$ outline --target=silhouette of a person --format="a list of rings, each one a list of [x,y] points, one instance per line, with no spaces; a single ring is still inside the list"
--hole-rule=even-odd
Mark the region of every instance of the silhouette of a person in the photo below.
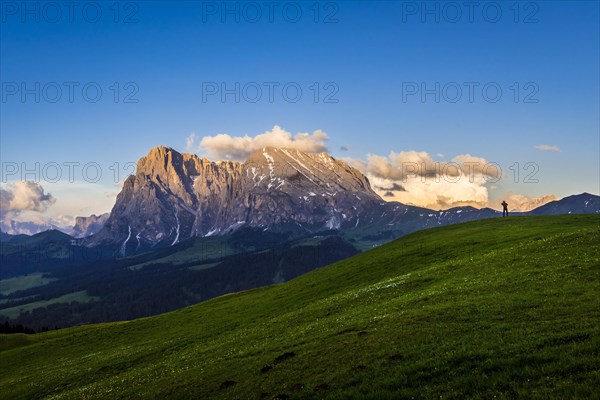
[[[504,201],[500,204],[503,206],[503,217],[506,216],[508,216],[508,204],[503,200]]]

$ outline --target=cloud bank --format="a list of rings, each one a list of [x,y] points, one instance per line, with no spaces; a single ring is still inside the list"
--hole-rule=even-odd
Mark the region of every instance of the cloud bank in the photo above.
[[[490,189],[494,187],[494,183],[502,179],[502,172],[500,166],[482,157],[469,154],[460,154],[453,157],[448,161],[441,161],[445,156],[440,153],[435,154],[436,160],[426,151],[392,151],[387,155],[367,154],[366,161],[353,158],[342,158],[342,160],[355,167],[365,174],[371,182],[374,190],[387,201],[397,201],[408,204],[434,209],[445,209],[459,206],[488,207],[499,208],[500,201],[490,200]],[[330,138],[324,131],[317,130],[312,133],[298,133],[294,135],[276,124],[271,130],[255,136],[232,136],[228,134],[220,134],[202,137],[197,149],[211,159],[243,161],[252,153],[261,148],[270,146],[292,148],[309,153],[327,152],[327,143]],[[514,210],[527,211],[555,199],[553,195],[534,197],[507,193],[506,199]],[[195,147],[196,135],[192,133],[185,142],[188,149]],[[534,148],[545,151],[561,151],[557,146],[539,145]],[[343,152],[349,150],[349,146],[342,146],[338,149]]]
[[[470,205],[476,207],[484,207],[488,205],[489,195],[487,184],[496,181],[501,178],[501,171],[496,165],[483,158],[467,154],[457,155],[449,161],[434,161],[429,153],[421,151],[392,152],[387,156],[368,154],[367,161],[352,159],[345,160],[367,175],[372,184],[373,189],[381,196],[389,201],[395,201],[433,209],[445,209],[453,207]]]
[[[49,206],[53,204],[57,200],[49,193],[45,193],[43,187],[37,183],[32,181],[21,181],[7,186],[6,189],[0,188],[0,208],[2,212],[9,211],[17,212],[26,211],[30,211],[43,212],[47,210]]]
[[[199,150],[207,155],[211,158],[220,160],[224,159],[229,160],[243,161],[252,153],[261,148],[270,146],[274,147],[291,148],[310,153],[328,152],[326,144],[330,137],[324,132],[320,130],[316,130],[312,134],[304,132],[298,133],[295,136],[276,125],[270,130],[252,137],[246,135],[242,137],[235,137],[228,134],[218,134],[214,136],[204,136],[200,142]]]
[[[467,154],[457,155],[449,161],[435,161],[427,151],[404,151],[398,153],[392,152],[387,156],[368,154],[367,161],[352,159],[344,159],[368,176],[374,190],[387,201],[396,201],[407,204],[433,209],[445,209],[462,206],[472,206],[478,208],[489,207],[501,210],[501,200],[490,200],[490,189],[503,177],[500,166],[484,158]],[[532,197],[516,194],[508,194],[505,198],[513,211],[528,211],[558,198],[552,194],[539,197]]]
[[[48,219],[41,216],[40,214],[46,211],[56,200],[50,193],[46,193],[41,185],[32,181],[20,181],[0,189],[0,229],[4,232],[15,234],[23,233],[28,234],[35,233],[49,228],[53,224]],[[19,217],[23,214],[27,214],[27,217],[22,222]]]
[[[509,210],[518,211],[524,211],[522,212],[530,211],[547,203],[553,201],[560,199],[556,195],[549,194],[542,196],[536,197],[532,197],[519,194],[514,194],[508,193],[504,198],[509,206]],[[493,208],[499,209],[501,208],[500,204],[502,200],[498,199],[499,200],[491,201],[489,206]]]

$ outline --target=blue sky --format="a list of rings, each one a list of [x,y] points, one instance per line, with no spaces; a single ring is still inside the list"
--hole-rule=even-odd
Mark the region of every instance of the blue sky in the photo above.
[[[265,3],[229,2],[229,14],[222,15],[223,2],[120,2],[117,16],[112,2],[82,2],[73,11],[59,5],[59,12],[44,2],[27,2],[23,11],[21,2],[2,2],[0,75],[2,83],[0,155],[3,163],[97,162],[103,166],[103,178],[91,188],[80,182],[40,183],[58,199],[52,212],[77,215],[108,211],[118,189],[107,166],[135,161],[155,145],[168,145],[183,151],[191,132],[199,138],[224,133],[234,136],[255,136],[278,125],[292,133],[324,130],[330,138],[325,145],[334,156],[366,160],[368,154],[386,156],[404,151],[428,152],[434,160],[445,161],[464,153],[498,163],[508,175],[510,165],[531,162],[538,164],[537,183],[514,182],[509,178],[488,187],[490,199],[498,199],[511,192],[533,197],[551,194],[559,197],[585,191],[598,194],[600,177],[599,100],[599,2],[481,2],[471,15],[463,2],[320,2],[316,15],[314,2],[279,2],[271,17]],[[203,85],[213,82],[231,87],[276,82],[273,103],[264,91],[256,103],[228,95],[223,103],[218,94],[203,97]],[[285,100],[281,88],[289,82],[302,89],[302,98],[296,103]],[[439,84],[440,102],[435,102],[435,95],[406,94],[407,87],[434,88]],[[85,100],[82,87],[89,83],[91,98],[99,86],[103,95],[95,104]],[[496,102],[487,101],[482,89],[486,84],[492,95],[498,86],[503,92]],[[39,82],[39,103],[31,93],[22,98],[22,85],[34,91]],[[542,151],[533,146],[554,145],[561,151]],[[467,83],[475,85],[473,101],[468,101]],[[73,101],[68,98],[67,82],[74,82]],[[54,104],[55,92],[55,83],[62,88],[62,96]],[[335,104],[323,101],[335,89]],[[263,16],[253,23],[256,4]],[[455,86],[463,88],[461,98],[456,99]],[[117,87],[120,95],[117,103],[113,97]],[[137,103],[124,102],[126,94]]]

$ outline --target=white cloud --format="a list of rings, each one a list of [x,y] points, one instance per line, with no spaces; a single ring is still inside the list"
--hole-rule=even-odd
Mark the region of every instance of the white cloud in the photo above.
[[[435,162],[427,152],[405,151],[397,153],[392,151],[388,156],[368,154],[366,162],[359,160],[348,160],[357,168],[365,173],[371,182],[374,190],[386,200],[400,202],[435,209],[440,209],[463,205],[471,205],[481,207],[487,203],[488,195],[488,190],[485,186],[486,180],[482,173],[483,165],[479,166],[474,163],[485,163],[485,159],[464,155],[455,157],[451,162]],[[465,163],[470,167],[466,168]]]
[[[561,150],[558,146],[543,144],[539,144],[541,145],[535,145],[534,148],[539,150],[542,151],[560,152]]]
[[[397,181],[370,176],[369,178],[373,186],[375,191],[388,201],[398,201],[405,204],[409,204],[434,209],[445,209],[453,207],[470,205],[479,208],[487,206],[489,195],[488,189],[485,185],[485,180],[480,175],[470,182],[464,175],[454,182],[443,179],[437,181],[431,178],[427,178],[423,180],[419,177],[408,177],[401,181]],[[386,191],[381,190],[389,187],[393,187],[394,184],[401,185],[404,190]]]
[[[43,187],[38,183],[31,181],[22,181],[7,185],[6,189],[0,188],[0,203],[2,211],[34,211],[41,212],[46,211],[49,206],[53,204],[56,200],[50,193],[44,193]]]
[[[495,165],[484,158],[466,154],[458,155],[452,158],[450,162],[434,162],[428,152],[406,151],[397,153],[393,151],[387,156],[369,154],[366,161],[351,159],[344,160],[365,173],[371,182],[374,190],[387,201],[394,201],[434,209],[445,209],[459,206],[488,207],[501,210],[500,204],[503,199],[491,200],[489,191],[500,189],[495,183],[502,179],[501,172]],[[556,199],[552,194],[536,197],[508,193],[504,198],[512,211],[529,211]]]
[[[489,200],[489,186],[501,178],[499,169],[492,163],[483,158],[467,154],[457,155],[449,161],[434,161],[428,152],[408,151],[392,152],[387,156],[368,154],[366,162],[361,160],[349,159],[345,160],[367,175],[372,184],[373,189],[386,200],[400,202],[435,209],[445,209],[453,207],[470,205],[479,208],[488,206]]]
[[[503,199],[493,200],[495,201],[490,201],[489,207],[496,209],[502,209],[500,203],[504,200],[508,203],[508,207],[510,211],[530,211],[547,203],[558,199],[558,197],[554,195],[550,194],[538,197],[533,197],[517,194],[507,193]]]
[[[36,233],[51,226],[54,223],[40,214],[44,212],[57,201],[50,193],[46,193],[41,185],[32,181],[22,181],[9,184],[4,188],[0,188],[0,229],[5,232],[12,233]]]
[[[304,132],[293,135],[289,132],[276,125],[271,130],[252,137],[246,135],[242,137],[239,136],[235,137],[228,134],[218,134],[214,136],[204,136],[200,142],[200,151],[205,152],[211,158],[243,161],[252,153],[261,148],[269,146],[283,148],[291,148],[310,153],[327,152],[326,142],[329,140],[329,136],[324,132],[320,130],[316,130],[312,134]]]
[[[403,180],[414,176],[421,177],[445,178],[452,179],[464,175],[472,181],[476,175],[482,175],[491,180],[495,180],[499,178],[500,171],[496,166],[483,158],[465,154],[456,156],[449,162],[434,161],[428,152],[406,151],[396,153],[392,151],[387,157],[371,154],[367,154],[367,162],[360,160],[346,160],[367,174],[377,177],[387,179]]]
[[[190,152],[194,150],[196,135],[195,133],[191,133],[186,139],[186,147],[187,151],[191,151]]]

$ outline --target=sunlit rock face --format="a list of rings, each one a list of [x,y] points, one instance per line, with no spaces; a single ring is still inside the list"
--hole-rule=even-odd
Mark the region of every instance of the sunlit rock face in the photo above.
[[[446,210],[434,210],[393,202],[385,202],[373,191],[367,178],[356,169],[325,153],[311,154],[291,149],[265,147],[250,155],[244,163],[225,161],[214,162],[191,154],[180,153],[168,147],[161,146],[153,149],[138,161],[136,174],[127,178],[107,221],[99,232],[86,240],[84,244],[90,246],[105,244],[124,255],[158,246],[170,246],[190,238],[229,234],[241,228],[249,228],[300,235],[320,234],[324,231],[339,231],[376,245],[417,230],[425,228],[499,216],[499,212],[489,208],[457,207]],[[526,214],[600,213],[600,197],[584,193],[544,205]]]
[[[357,170],[325,153],[309,154],[296,150],[267,147],[254,152],[244,163],[225,161],[213,162],[195,155],[180,153],[168,147],[160,146],[153,149],[138,161],[136,174],[127,178],[110,216],[103,229],[90,241],[91,245],[106,242],[121,243],[124,251],[163,242],[173,244],[194,236],[207,236],[228,233],[241,227],[259,227],[268,229],[280,224],[295,224],[304,229],[336,229],[357,224],[361,214],[383,201],[372,189],[367,178]]]

